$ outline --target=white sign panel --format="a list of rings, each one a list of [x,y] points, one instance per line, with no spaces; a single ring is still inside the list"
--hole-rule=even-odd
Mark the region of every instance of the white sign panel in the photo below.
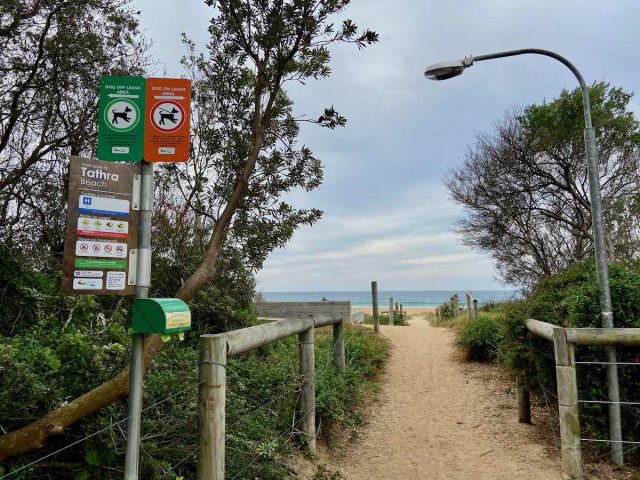
[[[106,290],[124,290],[126,286],[126,273],[123,271],[108,271],[106,279]]]
[[[129,223],[127,221],[101,218],[95,218],[83,216],[79,216],[77,223],[77,232],[79,236],[125,238],[128,236]]]
[[[94,241],[80,238],[76,242],[75,255],[81,257],[115,258],[122,259],[127,258],[127,244],[123,243],[104,241]]]
[[[92,278],[75,278],[73,281],[73,288],[76,290],[102,290],[103,281],[102,279]]]
[[[104,273],[103,271],[89,270],[75,270],[74,273],[74,277],[79,278],[102,278]]]
[[[130,202],[126,200],[88,195],[84,194],[79,196],[79,203],[78,207],[80,213],[89,214],[96,214],[122,216],[128,216]]]

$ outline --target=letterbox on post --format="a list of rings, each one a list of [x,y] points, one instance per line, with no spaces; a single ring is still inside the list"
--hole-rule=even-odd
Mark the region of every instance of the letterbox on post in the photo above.
[[[135,299],[133,314],[133,333],[159,333],[163,334],[191,330],[191,313],[186,303],[179,299],[172,298],[148,299]]]

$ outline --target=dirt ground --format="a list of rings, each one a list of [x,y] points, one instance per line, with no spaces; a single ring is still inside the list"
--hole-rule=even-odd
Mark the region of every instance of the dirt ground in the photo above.
[[[467,480],[491,480],[504,479],[551,480],[560,479],[559,455],[540,441],[541,428],[517,423],[512,387],[491,377],[487,366],[461,363],[456,360],[452,330],[432,327],[421,317],[410,321],[410,327],[395,327],[381,326],[381,332],[390,339],[394,347],[383,389],[371,413],[371,420],[356,440],[348,443],[342,448],[320,451],[318,460],[331,471],[339,471],[345,480],[401,479],[406,480]]]

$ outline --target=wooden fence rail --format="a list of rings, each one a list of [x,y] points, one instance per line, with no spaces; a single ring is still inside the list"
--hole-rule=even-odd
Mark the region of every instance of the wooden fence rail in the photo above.
[[[577,383],[575,356],[575,345],[602,346],[640,346],[640,328],[565,328],[532,319],[526,321],[527,329],[533,334],[553,343],[556,368],[557,392],[559,407],[559,413],[561,444],[561,466],[563,478],[579,480],[583,478],[582,465]],[[518,416],[527,415],[530,419],[530,412],[520,411],[525,408],[530,409],[530,404],[525,406],[518,401]]]
[[[316,452],[314,346],[315,328],[333,325],[333,361],[340,372],[345,370],[344,322],[350,320],[351,302],[259,302],[257,306],[259,313],[269,322],[259,325],[215,335],[201,335],[200,340],[200,353],[198,399],[198,425],[197,480],[225,480],[225,431],[226,379],[227,357],[247,352],[293,335],[298,335],[301,390],[298,408],[301,421],[301,429],[305,437],[308,451],[312,454]]]

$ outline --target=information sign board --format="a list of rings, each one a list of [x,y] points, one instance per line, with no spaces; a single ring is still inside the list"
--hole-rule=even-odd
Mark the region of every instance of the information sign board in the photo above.
[[[68,208],[66,221],[62,289],[64,294],[135,295],[135,276],[138,223],[140,165],[116,163],[72,156],[71,160],[69,180]]]
[[[148,162],[185,162],[189,159],[190,139],[190,117],[191,83],[189,79],[155,78],[148,78],[146,84],[146,100],[144,146],[144,160]]]
[[[100,83],[97,156],[100,160],[115,161],[140,162],[143,158],[145,97],[145,79],[141,77],[111,76],[103,76]]]

